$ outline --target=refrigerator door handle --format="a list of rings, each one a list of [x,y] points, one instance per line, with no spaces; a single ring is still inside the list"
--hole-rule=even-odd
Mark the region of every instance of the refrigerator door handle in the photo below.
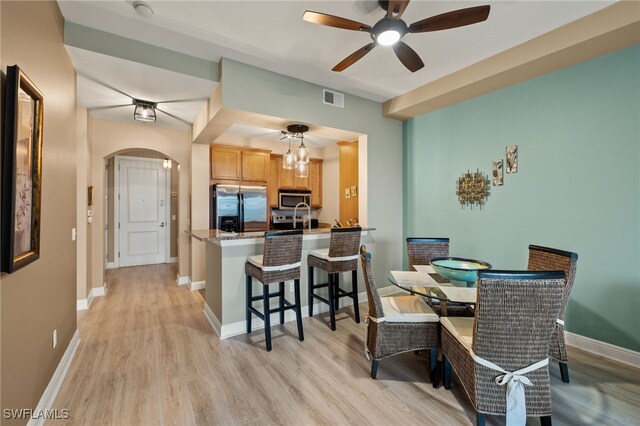
[[[244,196],[242,193],[238,193],[239,213],[238,228],[238,232],[244,232]]]

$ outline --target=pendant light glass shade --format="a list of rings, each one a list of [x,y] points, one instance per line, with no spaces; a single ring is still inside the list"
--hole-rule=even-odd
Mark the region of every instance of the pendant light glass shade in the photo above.
[[[309,164],[303,161],[299,161],[296,165],[295,176],[300,178],[304,178],[308,177],[309,171]]]
[[[283,168],[289,170],[294,169],[296,165],[296,160],[295,156],[291,150],[289,149],[285,155],[283,157]]]
[[[300,162],[309,163],[309,151],[305,145],[303,140],[298,148],[296,154],[296,158],[297,162]]]

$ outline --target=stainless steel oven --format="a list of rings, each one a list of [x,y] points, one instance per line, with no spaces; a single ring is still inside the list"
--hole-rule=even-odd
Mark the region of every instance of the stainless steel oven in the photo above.
[[[300,203],[305,203],[310,206],[311,191],[307,190],[280,190],[278,194],[278,204],[280,210],[294,210],[296,206]]]

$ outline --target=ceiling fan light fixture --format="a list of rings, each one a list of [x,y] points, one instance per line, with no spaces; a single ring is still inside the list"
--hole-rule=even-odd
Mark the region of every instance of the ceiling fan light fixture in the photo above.
[[[134,113],[134,120],[146,122],[156,122],[156,103],[153,102],[134,99],[135,108]]]
[[[401,20],[394,20],[385,17],[377,23],[376,23],[372,29],[371,34],[372,39],[377,43],[384,46],[389,46],[394,44],[400,40],[407,32],[407,25]]]
[[[395,30],[387,30],[378,35],[376,41],[381,45],[385,46],[389,46],[394,44],[400,40],[401,36],[399,32]]]

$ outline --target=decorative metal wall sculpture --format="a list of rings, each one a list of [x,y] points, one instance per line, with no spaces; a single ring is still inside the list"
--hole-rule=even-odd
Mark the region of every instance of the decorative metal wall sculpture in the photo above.
[[[466,171],[457,181],[457,189],[456,194],[462,206],[468,205],[472,206],[483,206],[489,194],[489,188],[490,182],[488,176],[478,170],[475,172]]]

